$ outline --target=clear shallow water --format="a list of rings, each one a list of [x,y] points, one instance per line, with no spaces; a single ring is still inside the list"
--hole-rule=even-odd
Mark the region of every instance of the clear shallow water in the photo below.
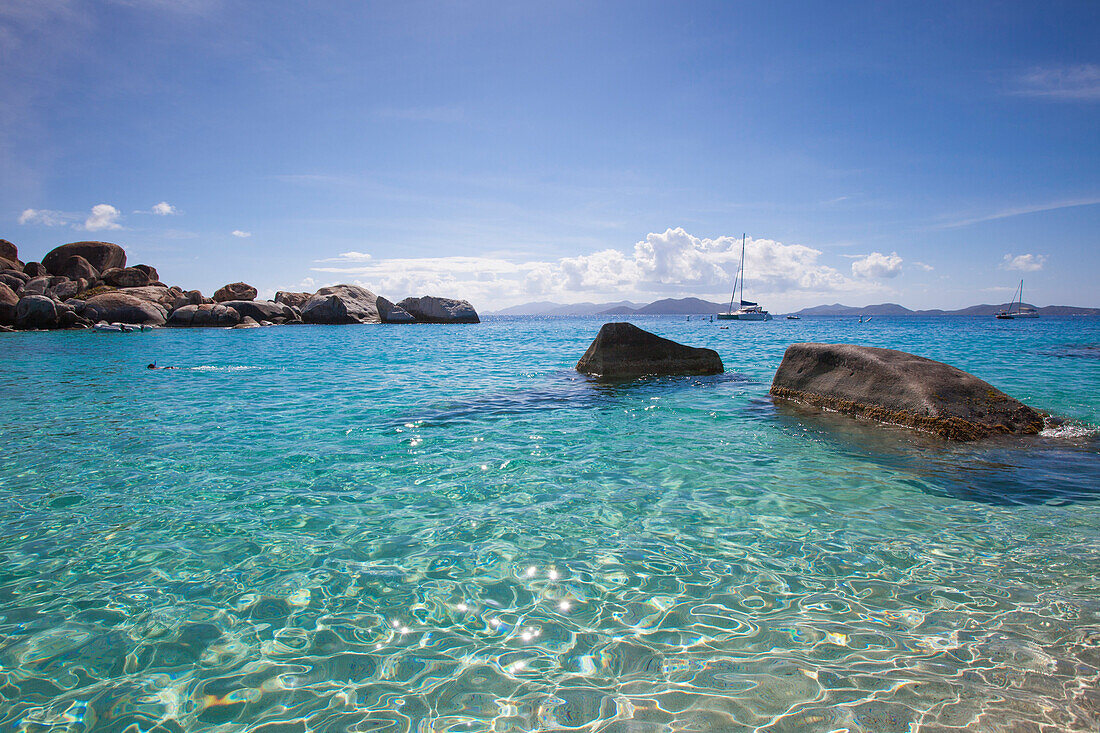
[[[1100,725],[1100,486],[1100,320],[1075,318],[1003,323],[992,319],[800,320],[730,326],[665,317],[634,320],[646,328],[686,343],[718,349],[728,375],[601,385],[570,370],[602,321],[578,319],[498,319],[474,327],[314,327],[128,334],[44,333],[2,335],[0,488],[0,724],[11,730],[433,731],[1094,730]],[[1040,438],[962,445],[771,404],[766,388],[787,344],[808,339],[902,348],[968,369],[1034,406],[1072,419],[1069,427]],[[181,369],[148,372],[152,359]]]

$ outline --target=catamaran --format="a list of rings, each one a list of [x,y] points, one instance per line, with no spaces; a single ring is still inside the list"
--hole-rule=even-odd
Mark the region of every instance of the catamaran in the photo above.
[[[1018,288],[1010,302],[1008,309],[996,313],[995,318],[1001,319],[1038,318],[1039,314],[1037,310],[1029,306],[1025,308],[1022,304],[1022,296],[1023,280],[1021,280]]]
[[[733,291],[728,311],[717,313],[717,319],[724,320],[763,321],[771,319],[770,313],[762,308],[758,303],[743,300],[744,280],[744,268],[746,236],[743,232],[742,250],[741,259],[737,274],[735,275]],[[738,300],[739,307],[734,311],[734,300]],[[737,297],[739,282],[741,291],[740,298]]]

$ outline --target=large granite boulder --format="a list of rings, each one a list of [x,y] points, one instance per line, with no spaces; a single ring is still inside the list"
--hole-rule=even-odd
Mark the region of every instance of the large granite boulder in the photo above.
[[[20,299],[18,295],[9,287],[6,284],[0,283],[0,324],[9,326],[15,323],[17,305]]]
[[[150,285],[140,287],[127,287],[119,291],[131,296],[151,302],[157,303],[167,308],[171,306],[175,299],[167,286]]]
[[[258,293],[256,288],[243,282],[237,282],[228,284],[219,289],[214,294],[212,299],[216,302],[241,301],[251,301],[255,299]]]
[[[155,268],[151,266],[143,264],[138,264],[132,266],[132,267],[145,273],[148,277],[150,283],[156,282],[160,282],[159,274]]]
[[[87,259],[79,255],[74,255],[69,258],[60,266],[58,274],[65,276],[73,280],[84,279],[91,281],[98,279],[100,275]]]
[[[79,255],[89,262],[98,272],[102,273],[112,268],[126,268],[126,253],[122,247],[113,243],[93,241],[84,241],[66,244],[56,248],[43,257],[42,264],[51,274],[63,274],[60,270],[70,257]]]
[[[381,323],[376,304],[377,296],[364,288],[357,286],[344,284],[322,288],[316,292],[302,308],[302,318],[306,323],[329,324]]]
[[[80,292],[86,288],[87,280],[81,279],[74,281],[66,278],[64,281],[50,286],[46,293],[48,295],[59,301],[64,302],[74,297]]]
[[[173,310],[169,317],[167,324],[171,326],[217,327],[229,327],[235,325],[241,321],[241,316],[234,308],[228,307],[223,304],[199,304],[195,305],[187,305]]]
[[[49,286],[49,276],[38,277],[33,278],[25,283],[22,290],[22,295],[44,295]]]
[[[11,242],[5,239],[0,239],[0,258],[8,261],[17,263],[19,262],[17,246]]]
[[[123,268],[111,268],[101,272],[101,279],[106,283],[117,287],[128,288],[142,287],[150,284],[151,281],[149,275],[144,271],[137,268],[129,267]]]
[[[41,263],[35,262],[29,262],[23,265],[22,271],[31,278],[47,276],[51,273]]]
[[[278,291],[275,296],[275,302],[282,303],[295,308],[302,308],[309,300],[312,296],[312,293],[284,291]]]
[[[612,379],[631,378],[648,375],[709,375],[723,373],[724,367],[717,352],[710,349],[686,346],[645,331],[629,323],[608,323],[603,326],[576,366],[577,371]]]
[[[11,288],[14,292],[19,293],[28,279],[17,277],[12,270],[7,270],[0,273],[0,282]]]
[[[15,319],[16,326],[23,329],[50,329],[59,327],[59,306],[55,301],[44,295],[31,294],[20,298],[16,306]]]
[[[6,258],[0,257],[0,269],[19,269],[20,265],[18,261],[14,260],[10,260]]]
[[[221,304],[234,309],[240,314],[242,319],[251,317],[255,322],[268,321],[281,323],[290,320],[297,320],[295,313],[288,305],[267,301],[239,300],[241,301],[226,301]]]
[[[403,300],[396,304],[412,315],[418,323],[481,323],[478,315],[473,307],[468,301],[430,296],[426,296],[418,298],[412,297]]]
[[[377,296],[376,305],[380,318],[383,323],[397,324],[416,323],[416,318],[402,307],[395,304],[381,296]]]
[[[166,309],[158,304],[129,295],[121,291],[114,291],[101,294],[88,299],[84,307],[83,316],[94,322],[104,321],[112,323],[163,325],[167,319]]]
[[[770,390],[773,396],[882,422],[911,427],[954,440],[975,440],[994,434],[1036,434],[1044,427],[1042,415],[975,376],[946,364],[896,350],[840,344],[801,343],[788,347]]]

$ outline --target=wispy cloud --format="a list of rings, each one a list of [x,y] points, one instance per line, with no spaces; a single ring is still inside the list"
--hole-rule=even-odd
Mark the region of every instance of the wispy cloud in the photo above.
[[[248,238],[252,236],[251,232],[240,230],[234,230],[230,233],[235,237],[242,238]]]
[[[1075,207],[1096,205],[1100,203],[1100,197],[1085,198],[1062,201],[1005,209],[987,214],[959,219],[941,224],[934,228],[944,229],[964,227],[974,224],[1022,215]]]
[[[63,226],[68,224],[78,218],[75,214],[53,210],[28,208],[23,210],[18,219],[18,224],[23,225]]]
[[[999,269],[1008,270],[1013,270],[1027,272],[1037,271],[1043,269],[1047,258],[1045,255],[1037,254],[1028,254],[1016,255],[1006,254],[1003,259]]]
[[[1072,66],[1050,67],[1035,67],[1015,78],[1011,93],[1015,95],[1065,101],[1100,101],[1100,65],[1092,64],[1083,64]]]
[[[163,216],[176,215],[180,214],[179,209],[166,201],[162,201],[152,206],[149,210],[135,210],[133,214],[147,214],[159,216]]]

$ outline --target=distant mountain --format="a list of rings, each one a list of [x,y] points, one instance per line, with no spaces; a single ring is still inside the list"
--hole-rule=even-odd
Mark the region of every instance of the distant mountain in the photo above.
[[[656,315],[676,314],[680,315],[713,314],[721,310],[728,310],[727,306],[695,298],[684,298],[682,299],[665,299],[657,301],[636,310],[637,314]]]
[[[498,311],[487,313],[487,315],[542,315],[561,316],[594,315],[612,307],[620,307],[632,312],[644,304],[625,301],[598,304],[589,302],[570,304],[563,304],[546,301],[541,301],[521,304],[502,309]]]
[[[820,316],[847,316],[870,315],[913,315],[915,312],[897,304],[889,303],[859,307],[846,306],[837,303],[830,305],[822,305],[804,309],[795,313],[799,315]]]
[[[572,304],[561,304],[547,301],[527,303],[503,309],[486,315],[613,316],[656,315],[711,315],[727,310],[728,305],[695,298],[665,299],[646,304],[623,301],[598,304],[589,302]],[[1010,304],[983,304],[957,310],[930,309],[926,310],[912,310],[895,303],[886,303],[856,307],[836,303],[805,308],[794,314],[801,316],[841,316],[845,317],[870,316],[992,316],[997,312],[1008,308]],[[1036,308],[1041,315],[1100,315],[1100,308],[1090,308],[1056,305]]]
[[[991,316],[1000,311],[1007,310],[1010,306],[1019,304],[982,304],[956,310],[931,309],[927,310],[911,310],[897,304],[889,303],[859,307],[847,306],[838,303],[830,305],[825,305],[802,309],[794,314],[801,316],[903,316],[907,315],[920,316]],[[1035,309],[1042,315],[1100,315],[1100,309],[1068,306],[1047,306]],[[1024,302],[1023,307],[1036,307]]]

